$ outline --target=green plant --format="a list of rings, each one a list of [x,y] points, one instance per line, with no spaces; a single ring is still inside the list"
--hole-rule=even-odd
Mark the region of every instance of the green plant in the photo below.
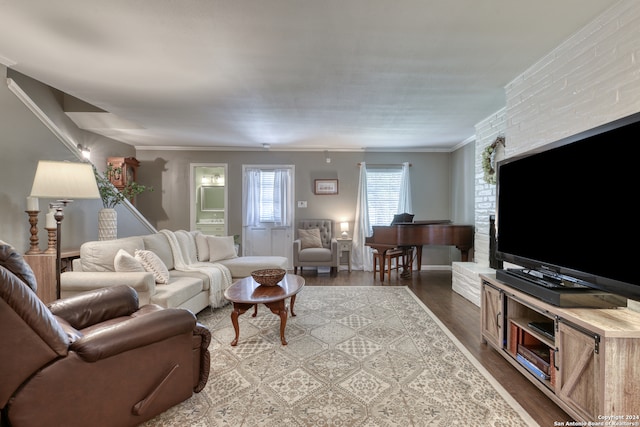
[[[121,168],[114,168],[112,164],[109,163],[105,171],[104,175],[99,173],[94,166],[94,172],[99,191],[103,204],[104,208],[113,208],[126,200],[131,200],[137,195],[145,191],[153,191],[153,188],[133,182],[126,184],[122,189],[118,190],[111,182],[109,178],[115,175],[119,175],[121,172]]]

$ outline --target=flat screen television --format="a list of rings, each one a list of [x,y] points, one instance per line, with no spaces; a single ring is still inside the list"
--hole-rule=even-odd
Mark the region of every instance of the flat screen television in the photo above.
[[[498,258],[531,271],[538,278],[542,273],[571,279],[562,283],[573,283],[640,301],[640,210],[639,206],[640,158],[636,153],[640,145],[640,113],[632,115],[552,143],[524,154],[498,162],[497,175],[496,254]]]

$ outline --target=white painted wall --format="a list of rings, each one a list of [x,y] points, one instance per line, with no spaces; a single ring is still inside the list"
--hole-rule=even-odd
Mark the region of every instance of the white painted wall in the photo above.
[[[489,215],[495,211],[495,186],[484,183],[481,163],[482,150],[502,132],[506,138],[506,146],[503,153],[498,152],[498,159],[514,156],[543,145],[640,111],[640,2],[633,0],[622,0],[530,67],[505,87],[506,107],[476,125],[476,152],[475,261],[480,266],[488,266],[489,228]],[[603,147],[603,159],[615,155],[615,147]]]
[[[475,261],[482,266],[489,267],[489,240],[490,224],[489,219],[490,215],[495,214],[496,208],[496,185],[485,183],[482,165],[482,154],[486,147],[493,143],[498,136],[504,135],[505,131],[505,109],[502,109],[476,125],[476,150],[475,169],[476,173],[475,188],[475,198],[476,202],[475,217]],[[496,159],[498,160],[504,157],[505,148],[498,144],[496,151]]]
[[[506,86],[506,155],[509,157],[631,114],[640,111],[640,2],[633,0],[623,0],[536,63]],[[610,154],[615,156],[615,150],[611,146]],[[603,155],[608,156],[605,148]]]

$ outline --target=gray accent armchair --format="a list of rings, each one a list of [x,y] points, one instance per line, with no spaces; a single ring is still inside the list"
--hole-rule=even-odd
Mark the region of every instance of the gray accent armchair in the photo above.
[[[301,274],[304,267],[312,267],[327,266],[331,267],[331,275],[335,276],[338,270],[339,264],[338,242],[333,235],[334,225],[334,221],[327,219],[305,219],[299,221],[296,230],[296,239],[293,243],[293,256],[294,274],[296,274],[299,266]],[[318,247],[302,248],[301,238],[298,235],[298,229],[317,229],[320,231],[320,238],[322,243],[322,247]]]

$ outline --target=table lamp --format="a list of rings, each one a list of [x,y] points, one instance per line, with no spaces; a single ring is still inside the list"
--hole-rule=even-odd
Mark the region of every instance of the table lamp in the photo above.
[[[84,163],[60,161],[39,161],[34,179],[30,197],[50,198],[58,200],[49,204],[50,208],[55,209],[54,217],[56,221],[57,234],[56,245],[56,297],[60,299],[61,248],[61,223],[64,217],[63,210],[66,205],[76,199],[98,199],[100,196],[95,177],[93,168],[90,163]]]
[[[340,223],[341,233],[341,237],[345,239],[348,238],[349,224],[348,222],[342,222]]]

